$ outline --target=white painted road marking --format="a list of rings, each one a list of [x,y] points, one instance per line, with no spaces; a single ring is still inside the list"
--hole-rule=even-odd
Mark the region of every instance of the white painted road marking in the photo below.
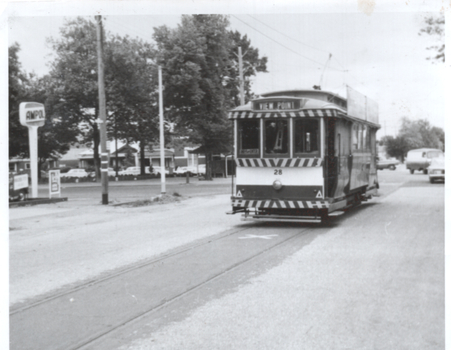
[[[251,239],[255,238],[266,239],[272,239],[272,237],[276,237],[278,236],[277,234],[269,235],[259,235],[247,234],[243,237],[239,237],[239,239]]]

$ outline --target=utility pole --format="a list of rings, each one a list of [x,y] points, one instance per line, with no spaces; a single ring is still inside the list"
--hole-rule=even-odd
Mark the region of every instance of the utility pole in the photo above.
[[[242,58],[243,58],[242,54],[241,47],[238,47],[238,52],[239,66],[240,84],[240,104],[243,105],[245,104],[244,90],[244,86],[243,67],[243,63]]]
[[[161,184],[161,194],[166,194],[165,177],[165,161],[164,138],[164,129],[163,108],[163,104],[162,81],[162,70],[160,65],[158,66],[159,82],[159,112],[160,134],[160,162]]]
[[[99,116],[98,121],[100,132],[101,158],[101,172],[102,194],[102,204],[107,205],[108,203],[108,153],[106,147],[106,105],[105,100],[104,77],[103,47],[103,35],[102,16],[95,16],[97,23],[97,42],[98,64],[98,80],[99,102]]]

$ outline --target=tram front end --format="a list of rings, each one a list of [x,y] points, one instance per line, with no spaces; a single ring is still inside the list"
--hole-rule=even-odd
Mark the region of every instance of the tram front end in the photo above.
[[[334,116],[337,111],[332,108],[323,108],[324,102],[313,99],[277,96],[278,97],[258,99],[246,106],[239,107],[228,115],[234,121],[236,177],[233,184],[231,201],[232,207],[231,214],[242,213],[243,220],[281,221],[298,222],[320,222],[329,212],[329,203],[325,191],[325,170],[324,166],[326,140],[325,135],[325,118]]]

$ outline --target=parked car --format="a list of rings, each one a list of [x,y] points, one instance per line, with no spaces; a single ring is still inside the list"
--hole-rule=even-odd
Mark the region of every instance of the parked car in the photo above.
[[[132,175],[136,176],[141,174],[141,167],[137,166],[139,167],[129,167],[124,170],[119,172],[119,175]],[[150,174],[150,167],[148,166],[145,167],[145,172],[146,174]]]
[[[428,168],[429,179],[430,183],[433,183],[437,180],[445,180],[445,158],[443,157],[436,157],[432,159],[431,163]]]
[[[205,164],[202,164],[198,165],[198,174],[201,175],[205,175],[206,173],[206,166]]]
[[[159,175],[161,175],[161,167],[159,166],[153,166],[153,168],[152,173],[158,176]],[[167,169],[165,169],[165,174],[168,175],[169,175],[169,170]]]
[[[65,173],[60,174],[60,177],[63,178],[82,178],[87,177],[90,175],[84,170],[86,169],[72,169]]]
[[[112,168],[108,168],[108,176],[114,176],[112,177],[116,176],[116,171]]]
[[[415,170],[423,171],[424,174],[427,174],[427,169],[431,162],[433,158],[440,157],[444,155],[442,151],[438,149],[423,148],[421,149],[410,150],[407,154],[406,163],[406,167],[412,175]]]
[[[9,172],[9,201],[20,200],[18,201],[23,201],[28,198],[29,188],[29,181],[28,174],[17,174],[14,172]]]
[[[68,166],[65,166],[58,168],[60,170],[60,174],[66,173],[72,169],[72,168]]]
[[[180,166],[172,172],[176,176],[186,176],[186,173],[190,173],[188,169],[188,167],[180,167]]]
[[[394,158],[384,159],[378,157],[377,160],[377,170],[381,170],[386,169],[395,170],[397,165],[399,165],[399,161]]]

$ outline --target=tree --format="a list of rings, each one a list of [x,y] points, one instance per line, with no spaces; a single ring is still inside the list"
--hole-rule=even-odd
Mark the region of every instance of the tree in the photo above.
[[[227,17],[219,15],[195,15],[191,16],[182,16],[182,22],[175,30],[164,26],[155,29],[154,36],[158,50],[158,62],[163,68],[164,78],[164,101],[166,109],[165,115],[176,125],[176,129],[179,135],[188,136],[190,142],[201,144],[199,152],[206,155],[206,178],[211,180],[211,169],[210,165],[213,154],[231,151],[232,130],[231,125],[227,118],[227,110],[239,104],[239,77],[237,53],[237,47],[242,46],[245,57],[244,61],[245,77],[255,75],[257,71],[266,71],[266,58],[259,58],[257,49],[252,48],[247,37],[243,37],[237,32],[231,32],[227,30],[229,23]],[[247,100],[251,97],[250,88],[251,84],[248,78],[245,83]]]
[[[394,157],[402,160],[400,161],[404,163],[404,158],[407,152],[411,149],[408,143],[404,137],[402,136],[392,137],[394,136],[386,136],[382,138],[382,142],[385,147],[386,152],[390,157]]]
[[[18,54],[20,50],[20,45],[16,43],[9,47],[9,62],[8,60],[9,68],[8,72],[9,78],[9,126],[9,157],[23,157],[28,156],[29,152],[27,128],[21,125],[19,119],[19,105],[25,95],[25,85],[27,81],[26,73],[21,70],[21,65],[19,61]]]
[[[229,58],[231,65],[229,69],[229,75],[226,79],[226,86],[233,101],[233,106],[235,107],[240,105],[239,74],[239,67],[237,55],[238,47],[241,47],[243,58],[243,70],[245,99],[245,103],[254,97],[254,96],[251,90],[251,77],[256,75],[257,72],[267,72],[267,57],[259,57],[259,50],[251,46],[251,43],[247,36],[242,37],[238,31],[229,31],[229,35],[233,43],[230,51]]]
[[[70,144],[77,141],[77,136],[79,132],[76,126],[71,120],[63,119],[54,109],[55,104],[53,90],[52,81],[48,75],[41,78],[36,77],[34,74],[30,74],[27,85],[26,94],[28,100],[44,104],[46,113],[46,117],[45,124],[38,129],[38,176],[40,177],[41,173],[40,171],[43,164],[48,160],[57,160],[70,149]]]
[[[444,36],[445,32],[445,18],[443,14],[438,17],[434,16],[426,17],[425,20],[426,26],[420,30],[419,35],[425,34],[433,36],[437,38],[440,44],[433,45],[427,48],[428,50],[432,50],[436,51],[436,55],[432,59],[440,61],[445,62],[445,45],[443,41]],[[428,60],[432,58],[429,56]]]
[[[440,136],[439,131],[443,129],[435,127],[431,127],[429,121],[424,119],[415,120],[411,120],[407,118],[403,118],[401,127],[399,132],[398,137],[403,137],[409,146],[409,149],[421,148],[423,147],[434,148],[438,148],[443,149],[444,144],[440,140]]]
[[[107,106],[111,116],[111,121],[109,125],[109,134],[115,138],[125,139],[129,142],[136,142],[140,145],[141,167],[141,175],[145,174],[144,152],[145,148],[158,134],[158,108],[157,104],[158,96],[158,79],[155,65],[149,62],[155,58],[155,51],[152,46],[137,39],[123,38],[116,36],[111,38],[109,44],[111,52],[106,61],[109,89]]]
[[[45,124],[38,129],[38,176],[40,177],[41,165],[49,159],[57,159],[69,149],[70,142],[74,141],[77,131],[54,114],[53,109],[51,79],[47,76],[40,78],[33,74],[28,75],[20,70],[20,65],[17,54],[20,49],[19,44],[14,44],[9,49],[9,157],[29,157],[29,141],[27,128],[21,125],[19,119],[19,102],[31,101],[45,104],[46,116]]]
[[[223,83],[231,63],[228,58],[233,44],[226,29],[228,22],[226,17],[218,15],[194,15],[192,16],[182,16],[182,22],[177,29],[171,30],[165,26],[155,29],[154,37],[158,48],[158,63],[163,66],[164,94],[164,102],[167,109],[166,114],[176,125],[178,129],[184,130],[191,141],[201,145],[205,153],[207,166],[206,178],[211,180],[211,172],[210,165],[212,154],[221,152],[230,145],[230,124],[227,119],[226,112],[230,104],[228,92]]]
[[[150,45],[139,40],[115,36],[105,33],[104,40],[105,87],[107,110],[107,126],[110,138],[118,138],[123,140],[139,142],[142,151],[145,145],[154,135],[156,113],[155,98],[155,74],[147,61],[155,56],[154,50]],[[98,180],[100,177],[100,167],[99,150],[100,138],[99,127],[97,123],[99,115],[98,94],[98,80],[97,73],[98,65],[96,27],[93,21],[79,17],[74,20],[66,21],[65,25],[60,29],[61,39],[48,39],[56,54],[56,58],[51,65],[51,76],[54,81],[56,98],[55,110],[67,119],[71,119],[77,126],[85,141],[93,141],[94,161]],[[144,162],[142,162],[142,172],[144,172]]]
[[[51,64],[50,76],[54,83],[55,103],[54,108],[64,121],[71,121],[78,126],[83,123],[88,129],[83,136],[92,137],[94,154],[94,162],[98,179],[100,176],[100,164],[99,153],[100,135],[97,120],[99,116],[97,72],[97,47],[96,26],[92,21],[79,17],[74,20],[67,20],[64,26],[60,29],[61,39],[48,38],[47,40],[54,50],[56,55],[55,59]]]

